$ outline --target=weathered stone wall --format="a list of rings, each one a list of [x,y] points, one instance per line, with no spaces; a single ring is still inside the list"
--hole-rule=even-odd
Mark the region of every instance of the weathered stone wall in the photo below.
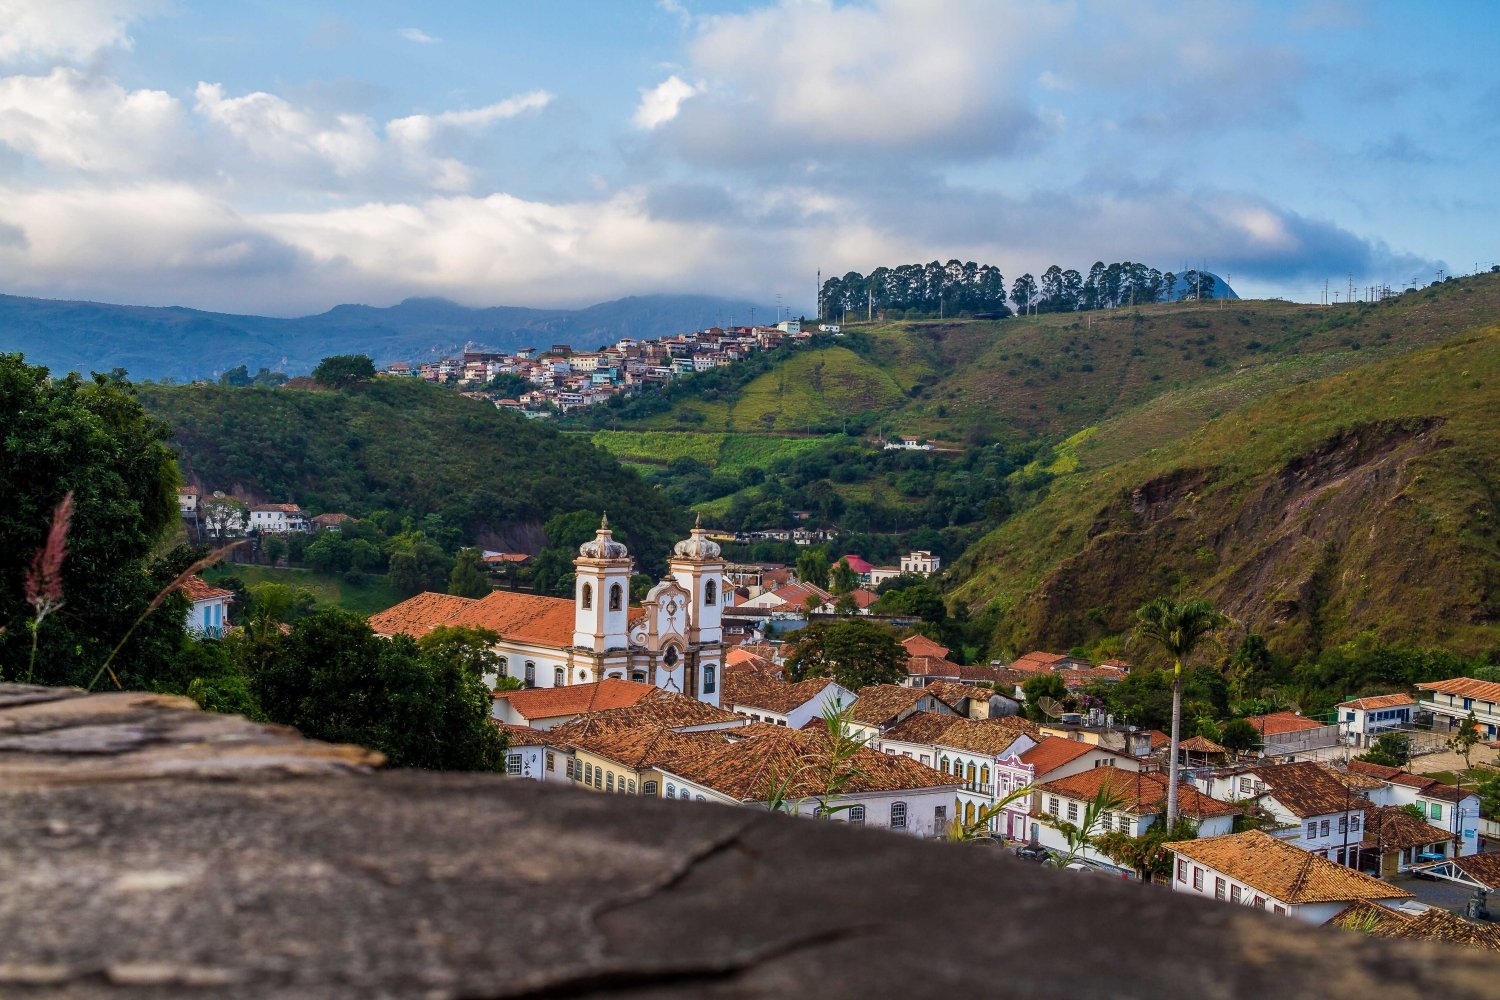
[[[1162,889],[1040,869],[986,848],[925,844],[894,835],[729,808],[581,793],[500,777],[375,771],[379,758],[363,750],[301,741],[292,731],[201,713],[182,700],[144,695],[97,695],[0,686],[0,996],[584,997],[609,995],[709,997],[1255,997],[1495,997],[1500,964],[1482,954],[1317,930],[1242,908],[1175,897]]]

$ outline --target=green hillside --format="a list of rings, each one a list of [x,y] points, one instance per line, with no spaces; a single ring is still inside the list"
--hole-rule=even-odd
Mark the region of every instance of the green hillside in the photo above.
[[[471,542],[535,551],[542,542],[540,525],[556,514],[578,509],[615,512],[617,524],[650,563],[663,559],[669,545],[687,526],[687,514],[611,457],[580,437],[562,434],[445,389],[413,381],[381,380],[338,392],[314,388],[236,388],[217,386],[140,386],[137,390],[144,405],[171,426],[185,479],[206,488],[241,492],[261,501],[295,501],[311,512],[342,511],[359,517],[384,508],[420,524],[432,514]]]
[[[957,596],[972,606],[1001,611],[995,649],[1064,648],[1129,631],[1133,609],[1159,593],[1182,592],[1209,597],[1280,651],[1297,656],[1368,632],[1384,642],[1444,645],[1466,653],[1493,649],[1500,638],[1500,547],[1495,531],[1500,484],[1500,328],[1491,326],[1400,358],[1367,362],[1343,373],[1273,391],[1242,375],[1215,382],[1204,399],[1179,391],[1101,425],[1075,448],[1080,468],[1055,480],[1047,498],[975,543],[954,568]],[[1199,424],[1194,416],[1204,406],[1226,406],[1223,415]],[[1407,329],[1407,340],[1434,335],[1439,323]],[[1298,368],[1286,379],[1316,371],[1325,361]],[[1227,407],[1239,394],[1251,400],[1235,410]]]

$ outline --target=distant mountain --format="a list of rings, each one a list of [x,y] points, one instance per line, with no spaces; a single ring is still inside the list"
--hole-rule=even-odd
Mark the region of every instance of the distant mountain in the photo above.
[[[656,295],[625,298],[580,309],[469,308],[438,298],[412,298],[387,308],[343,304],[318,315],[288,319],[209,312],[179,307],[142,307],[0,295],[0,352],[23,352],[28,360],[57,372],[127,370],[133,378],[186,380],[207,377],[244,363],[253,372],[263,366],[296,375],[309,372],[324,356],[347,353],[369,353],[378,364],[429,359],[460,350],[469,342],[499,351],[564,343],[577,348],[592,348],[626,337],[656,337],[722,323],[748,321],[753,311],[770,318],[773,308],[708,296]]]

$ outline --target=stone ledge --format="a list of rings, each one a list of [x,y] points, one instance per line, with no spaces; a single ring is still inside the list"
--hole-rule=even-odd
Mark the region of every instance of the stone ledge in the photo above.
[[[900,836],[731,808],[575,792],[497,776],[372,771],[376,759],[362,750],[300,741],[290,730],[201,714],[177,700],[145,695],[49,696],[0,686],[0,996],[11,997],[587,997],[608,995],[710,997],[1256,997],[1492,997],[1500,964],[1481,953],[1318,930],[1245,909],[1174,896],[1165,890],[1038,868],[989,849],[920,843]]]

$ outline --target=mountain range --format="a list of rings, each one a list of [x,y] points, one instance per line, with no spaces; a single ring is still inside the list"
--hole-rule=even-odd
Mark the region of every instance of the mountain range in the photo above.
[[[473,309],[439,298],[409,298],[394,306],[339,305],[319,315],[291,318],[228,314],[178,307],[145,307],[0,295],[0,351],[24,353],[29,361],[57,372],[126,370],[135,380],[187,380],[210,377],[235,366],[265,367],[295,375],[307,373],[325,356],[348,353],[368,354],[378,363],[427,360],[461,350],[468,344],[503,351],[559,344],[588,349],[626,337],[655,337],[732,321],[747,322],[754,313],[769,320],[775,308],[709,296],[653,295],[625,298],[578,309],[538,309],[504,306]]]

